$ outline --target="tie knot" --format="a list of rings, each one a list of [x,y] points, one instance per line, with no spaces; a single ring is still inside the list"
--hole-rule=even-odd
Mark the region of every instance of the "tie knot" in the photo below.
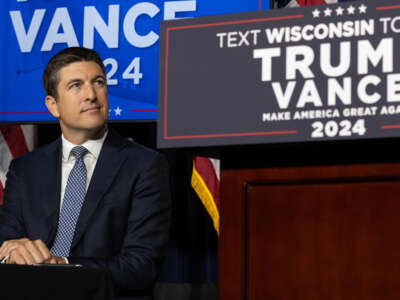
[[[82,159],[82,158],[88,151],[85,147],[81,146],[74,146],[76,147],[72,148],[71,152],[75,157],[78,161],[78,159]]]

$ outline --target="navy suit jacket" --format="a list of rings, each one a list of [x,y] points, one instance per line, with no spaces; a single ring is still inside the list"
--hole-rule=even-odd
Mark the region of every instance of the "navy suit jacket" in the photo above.
[[[164,255],[169,233],[170,215],[170,201],[167,163],[164,157],[160,154],[128,140],[109,130],[98,159],[77,224],[69,258],[70,263],[76,263],[90,267],[109,269],[118,294],[140,299],[150,296]],[[0,244],[5,240],[27,237],[32,240],[41,239],[50,249],[55,238],[59,213],[61,182],[61,138],[54,142],[15,160],[10,164],[4,195],[4,204],[0,209]]]

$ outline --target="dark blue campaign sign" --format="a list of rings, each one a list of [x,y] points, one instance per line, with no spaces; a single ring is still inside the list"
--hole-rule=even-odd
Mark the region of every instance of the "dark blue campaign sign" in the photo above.
[[[155,120],[158,116],[158,70],[159,24],[163,20],[267,9],[269,8],[269,0],[214,0],[147,1],[131,0],[78,1],[70,0],[6,0],[1,2],[0,23],[1,46],[0,53],[3,63],[0,79],[0,122],[30,122],[55,120],[47,111],[44,101],[45,95],[42,85],[42,73],[49,59],[57,52],[67,47],[76,46],[83,46],[97,50],[105,61],[109,89],[110,111],[110,120]]]
[[[162,23],[160,47],[160,114],[158,132],[158,147],[189,147],[335,140],[399,137],[400,131],[400,6],[396,0],[370,0],[276,10],[243,13],[177,20]]]

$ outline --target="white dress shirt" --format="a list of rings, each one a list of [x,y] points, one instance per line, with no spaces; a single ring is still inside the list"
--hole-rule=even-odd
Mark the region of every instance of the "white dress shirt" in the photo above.
[[[88,151],[83,159],[86,167],[87,172],[86,187],[86,191],[87,191],[102,147],[105,139],[107,135],[108,131],[106,131],[102,138],[95,140],[89,140],[82,144]],[[71,153],[72,148],[79,145],[75,145],[70,142],[62,135],[62,168],[60,204],[60,210],[62,206],[65,190],[67,183],[68,177],[75,163],[75,157]]]

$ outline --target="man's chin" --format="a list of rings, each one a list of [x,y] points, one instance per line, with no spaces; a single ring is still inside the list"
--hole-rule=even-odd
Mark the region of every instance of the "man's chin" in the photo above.
[[[87,126],[88,131],[94,132],[98,132],[105,131],[106,129],[106,122],[102,122],[97,124],[95,123],[96,124],[91,124]]]
[[[97,120],[89,120],[82,124],[81,128],[85,130],[94,134],[105,132],[105,131],[107,127],[107,119],[101,119]]]

